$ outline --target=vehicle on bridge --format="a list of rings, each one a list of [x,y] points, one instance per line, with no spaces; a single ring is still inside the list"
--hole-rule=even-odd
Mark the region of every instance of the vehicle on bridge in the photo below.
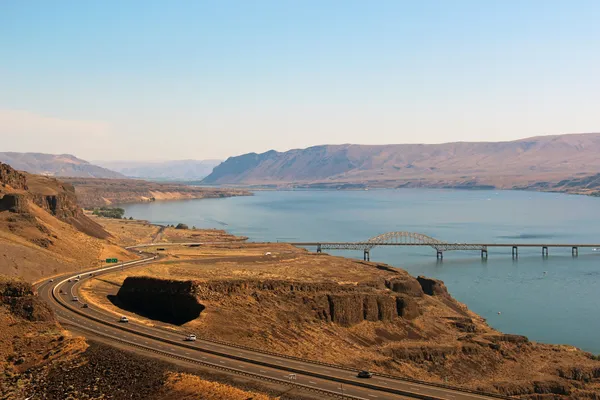
[[[119,322],[124,323],[128,323],[129,321],[127,317],[125,316],[121,316],[120,320],[119,321]]]
[[[196,335],[192,334],[188,334],[185,338],[184,340],[187,341],[195,341],[197,340]]]
[[[73,296],[72,301],[79,301],[77,296]]]

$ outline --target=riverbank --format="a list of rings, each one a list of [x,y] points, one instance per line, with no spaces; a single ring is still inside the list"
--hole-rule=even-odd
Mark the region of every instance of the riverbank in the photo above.
[[[85,208],[108,206],[116,204],[146,203],[157,201],[214,198],[220,198],[242,196],[251,196],[252,192],[245,189],[237,189],[202,187],[171,183],[159,183],[133,179],[105,179],[83,178],[60,178],[64,181],[73,185],[78,199],[79,205]]]

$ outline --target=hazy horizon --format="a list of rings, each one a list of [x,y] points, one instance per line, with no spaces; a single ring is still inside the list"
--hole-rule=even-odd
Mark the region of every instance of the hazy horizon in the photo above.
[[[600,3],[592,1],[511,1],[487,3],[466,0],[449,3],[435,1],[411,2],[307,1],[299,3],[270,1],[248,2],[230,0],[217,3],[182,1],[174,5],[156,1],[63,2],[59,3],[6,1],[0,18],[0,136],[6,139],[0,151],[72,154],[85,160],[158,162],[174,160],[221,160],[248,152],[283,151],[325,144],[398,144],[517,140],[528,137],[600,131],[599,106],[600,79],[596,72],[600,42]]]
[[[54,155],[58,156],[63,155],[73,156],[88,162],[92,164],[96,164],[102,166],[124,164],[160,164],[169,163],[200,162],[206,163],[215,162],[222,162],[229,158],[251,153],[262,154],[271,151],[276,151],[282,153],[290,151],[306,149],[310,147],[329,146],[343,146],[347,145],[372,146],[388,146],[416,144],[433,145],[438,145],[458,143],[478,143],[475,141],[457,141],[455,142],[427,143],[396,143],[374,144],[341,143],[337,144],[325,143],[317,145],[309,146],[302,148],[293,148],[281,150],[281,151],[272,149],[256,152],[251,150],[245,153],[235,154],[219,159],[196,159],[192,158],[180,159],[116,159],[112,160],[98,159],[87,159],[71,153],[54,153],[27,151],[20,152],[8,150],[4,151],[0,151],[0,153],[6,153],[41,154]],[[569,136],[592,135],[600,134],[600,132],[588,132],[584,133],[568,133],[556,135],[542,135],[525,137],[507,141],[505,142],[517,141],[544,137],[559,136]],[[492,143],[500,143],[506,141],[489,142]]]

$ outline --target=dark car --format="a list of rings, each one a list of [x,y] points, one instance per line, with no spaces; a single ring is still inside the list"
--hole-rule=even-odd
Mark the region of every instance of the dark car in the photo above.
[[[86,303],[84,303],[82,307],[84,308],[88,308],[88,304]]]
[[[357,377],[362,378],[370,378],[374,375],[372,373],[363,370],[358,373]]]

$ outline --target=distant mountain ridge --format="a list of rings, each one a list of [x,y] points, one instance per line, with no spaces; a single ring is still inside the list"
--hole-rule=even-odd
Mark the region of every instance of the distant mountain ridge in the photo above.
[[[187,181],[200,180],[204,178],[212,172],[214,167],[220,164],[222,160],[177,160],[173,161],[152,162],[122,161],[96,161],[97,164],[118,172],[128,177],[161,180],[178,180]]]
[[[126,177],[119,173],[93,164],[69,154],[53,155],[55,154],[35,153],[0,152],[0,162],[11,165],[14,169],[28,172],[34,174],[58,177],[81,177],[98,178],[121,179]]]
[[[507,188],[539,181],[571,178],[575,176],[590,175],[600,172],[600,133],[588,133],[537,137],[505,142],[461,142],[440,144],[342,145],[323,145],[283,152],[269,151],[261,154],[251,153],[229,158],[214,169],[202,182],[206,184],[243,185],[266,185],[279,186],[292,185],[312,187],[342,187],[346,186],[367,187],[472,187],[483,186]]]

